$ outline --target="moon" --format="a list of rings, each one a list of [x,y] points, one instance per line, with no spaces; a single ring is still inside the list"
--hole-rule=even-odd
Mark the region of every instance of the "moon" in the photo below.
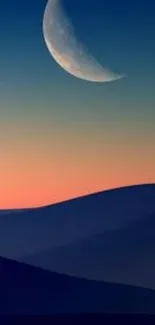
[[[122,78],[123,76],[112,72],[104,68],[96,61],[94,57],[90,55],[87,49],[77,38],[72,24],[69,20],[62,5],[62,0],[49,0],[46,6],[43,19],[43,33],[45,42],[48,49],[50,53],[57,63],[66,71],[77,78],[93,82],[108,82],[116,80]]]

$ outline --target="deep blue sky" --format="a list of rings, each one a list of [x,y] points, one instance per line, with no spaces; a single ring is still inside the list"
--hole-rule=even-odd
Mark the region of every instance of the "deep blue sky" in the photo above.
[[[109,88],[117,91],[121,88],[121,93],[126,94],[128,100],[132,100],[133,96],[140,97],[144,100],[153,99],[153,88],[155,76],[155,63],[154,65],[155,49],[154,33],[155,27],[155,4],[153,0],[131,1],[126,2],[118,0],[102,1],[98,0],[84,1],[80,0],[76,1],[67,0],[63,0],[64,5],[73,23],[78,36],[83,40],[92,54],[104,65],[115,71],[119,71],[128,75],[128,80],[125,81],[122,90],[122,82],[115,83],[110,87],[106,85],[103,89],[109,97]],[[2,76],[1,81],[3,87],[11,89],[14,81],[14,86],[23,91],[23,83],[35,84],[36,87],[42,84],[44,78],[44,83],[49,85],[53,80],[54,74],[60,85],[60,77],[62,84],[66,79],[73,87],[83,88],[85,84],[66,75],[51,59],[45,47],[42,35],[42,18],[45,5],[47,1],[43,0],[36,1],[32,0],[13,0],[7,1],[1,0],[1,8],[0,12],[1,26],[1,52],[0,57],[2,70],[1,72]]]
[[[95,88],[95,94],[100,102],[103,92],[109,97],[109,92],[116,96],[122,96],[121,103],[127,100],[128,103],[136,98],[139,105],[145,102],[154,100],[153,87],[155,79],[155,63],[154,65],[155,49],[154,33],[155,27],[155,5],[153,0],[135,1],[129,1],[125,2],[121,0],[99,1],[101,0],[79,1],[63,0],[64,5],[71,18],[77,33],[85,43],[92,54],[104,65],[117,72],[121,72],[128,75],[128,80],[103,87],[103,91],[100,94],[100,88]],[[67,81],[74,91],[78,88],[80,92],[82,89],[87,90],[87,85],[69,76],[56,65],[49,55],[45,47],[42,35],[42,17],[46,1],[42,0],[37,1],[31,0],[13,0],[7,1],[2,0],[0,13],[1,25],[1,52],[0,56],[1,64],[1,91],[8,92],[14,97],[16,92],[20,90],[21,96],[25,94],[24,84],[30,84],[30,89],[26,89],[28,93],[34,91],[39,87],[44,91],[54,80],[56,89],[60,89],[60,85]],[[93,86],[89,84],[91,92]],[[48,93],[48,97],[50,101],[50,94]],[[44,89],[41,87],[44,83]],[[42,93],[40,99],[42,102]],[[59,87],[56,86],[58,81]]]
[[[42,19],[47,0],[0,0],[0,17],[1,25],[0,36],[1,40],[0,63],[1,70],[0,85],[0,138],[1,154],[4,158],[1,170],[5,167],[7,171],[3,175],[5,187],[0,188],[0,193],[11,193],[21,178],[23,173],[24,146],[27,148],[28,170],[35,166],[34,149],[40,151],[40,157],[44,156],[45,162],[49,161],[49,154],[54,156],[52,148],[62,147],[66,155],[67,166],[72,166],[69,156],[77,154],[74,164],[78,161],[81,167],[81,173],[85,174],[87,157],[95,154],[96,160],[93,166],[100,167],[107,175],[109,163],[104,164],[104,157],[108,156],[116,163],[109,172],[117,175],[115,181],[110,181],[109,186],[125,184],[129,183],[125,175],[128,169],[131,176],[133,166],[137,166],[132,174],[136,175],[140,162],[145,162],[145,154],[148,162],[142,168],[138,178],[133,176],[131,183],[155,180],[155,174],[151,170],[155,153],[154,149],[155,137],[155,95],[154,91],[155,79],[155,2],[151,0],[134,1],[110,0],[63,0],[64,6],[75,28],[77,35],[102,65],[108,67],[111,71],[127,74],[127,78],[115,82],[104,84],[95,84],[79,80],[68,74],[57,65],[50,55],[45,45],[42,30]],[[67,196],[107,187],[108,181],[101,175],[101,184],[98,179],[95,186],[94,180],[89,184],[85,181],[81,190],[76,191],[76,183],[68,189],[62,189]],[[14,165],[21,168],[20,175],[15,174],[12,183],[6,181],[6,177],[12,177],[11,170],[11,165],[7,165],[7,160],[13,157]],[[133,165],[124,162],[124,150],[135,159]],[[39,166],[38,173],[51,167],[47,164]],[[43,202],[50,201],[50,194],[44,194]],[[8,204],[22,205],[24,201],[21,197],[20,202],[13,202]],[[7,200],[3,199],[0,205],[7,205]],[[92,141],[94,141],[89,153],[87,151]],[[122,168],[118,169],[120,165],[124,167],[124,174],[121,174]],[[47,192],[53,191],[50,186],[46,187]],[[70,137],[74,138],[74,143],[70,143]],[[120,151],[116,158],[115,150]],[[28,188],[31,184],[23,183]],[[132,152],[132,144],[136,145]],[[60,139],[66,139],[66,144]],[[54,177],[50,174],[47,179]],[[77,152],[73,153],[76,146]],[[94,178],[97,177],[94,170]],[[118,155],[121,160],[117,161]],[[44,134],[42,139],[40,134]]]

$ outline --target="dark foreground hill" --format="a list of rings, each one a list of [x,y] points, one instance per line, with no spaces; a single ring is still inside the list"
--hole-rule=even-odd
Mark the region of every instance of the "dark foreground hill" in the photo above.
[[[1,258],[0,259],[0,314],[58,314],[81,313],[119,312],[124,313],[128,312],[131,313],[155,313],[155,292],[151,290],[115,284],[110,284],[74,278],[67,276],[54,273],[13,261]]]
[[[132,222],[140,219],[155,212],[155,185],[151,184],[149,185],[140,185],[120,188],[101,192],[79,198],[65,202],[41,208],[15,211],[1,211],[0,216],[0,256],[16,259],[26,255],[35,254],[40,251],[72,243],[80,239],[102,233],[108,230],[115,230],[126,226]]]

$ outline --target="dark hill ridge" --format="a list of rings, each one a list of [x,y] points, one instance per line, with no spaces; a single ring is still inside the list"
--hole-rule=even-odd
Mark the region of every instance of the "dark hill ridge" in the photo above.
[[[72,244],[41,252],[35,255],[25,257],[21,260],[30,264],[39,266],[46,269],[62,273],[85,278],[102,281],[106,281],[136,285],[153,288],[155,289],[155,213],[140,220],[136,221],[125,227],[117,230],[107,231],[103,234],[94,235]]]
[[[9,258],[20,258],[26,255],[35,254],[41,250],[45,250],[51,248],[65,245],[86,237],[101,233],[107,230],[111,230],[118,229],[125,226],[133,221],[140,219],[152,213],[155,213],[155,184],[144,185],[125,187],[93,194],[72,200],[46,207],[18,211],[13,211],[9,214],[0,216],[0,255]]]
[[[119,312],[124,313],[155,313],[155,292],[151,290],[128,286],[92,281],[75,278],[46,271],[20,263],[2,258],[0,258],[0,314],[58,314],[81,313]]]

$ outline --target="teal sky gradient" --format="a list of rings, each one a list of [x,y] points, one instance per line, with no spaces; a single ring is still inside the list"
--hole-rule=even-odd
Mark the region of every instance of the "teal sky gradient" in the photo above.
[[[47,143],[47,151],[50,151],[53,145],[55,131],[61,148],[61,139],[66,136],[68,140],[72,133],[75,143],[71,144],[80,147],[81,139],[87,139],[88,146],[96,137],[99,139],[97,155],[107,154],[108,146],[115,147],[123,144],[122,151],[119,155],[123,159],[123,148],[127,148],[129,141],[138,147],[146,147],[142,155],[145,161],[145,153],[149,152],[149,159],[155,162],[155,94],[154,90],[155,80],[155,40],[154,36],[155,24],[155,5],[153,1],[131,1],[125,4],[123,0],[103,1],[97,0],[87,1],[83,4],[83,0],[77,1],[63,0],[65,8],[73,23],[78,36],[87,46],[91,53],[97,58],[99,62],[115,72],[124,73],[127,77],[111,83],[95,84],[76,79],[60,68],[50,55],[45,45],[42,30],[42,19],[46,1],[24,0],[2,0],[0,6],[1,29],[0,34],[1,40],[0,63],[1,67],[0,88],[0,132],[1,138],[0,143],[2,156],[8,149],[6,143],[11,147],[12,136],[15,139],[15,152],[12,148],[12,155],[23,147],[25,142],[39,147],[40,136],[43,132],[44,143]],[[142,182],[147,180],[147,170],[142,170]],[[155,182],[155,175],[153,171],[148,181]],[[24,205],[24,200],[15,200],[15,204]],[[0,206],[7,205],[1,201]],[[48,160],[47,152],[44,158]],[[103,184],[98,184],[100,190]]]

